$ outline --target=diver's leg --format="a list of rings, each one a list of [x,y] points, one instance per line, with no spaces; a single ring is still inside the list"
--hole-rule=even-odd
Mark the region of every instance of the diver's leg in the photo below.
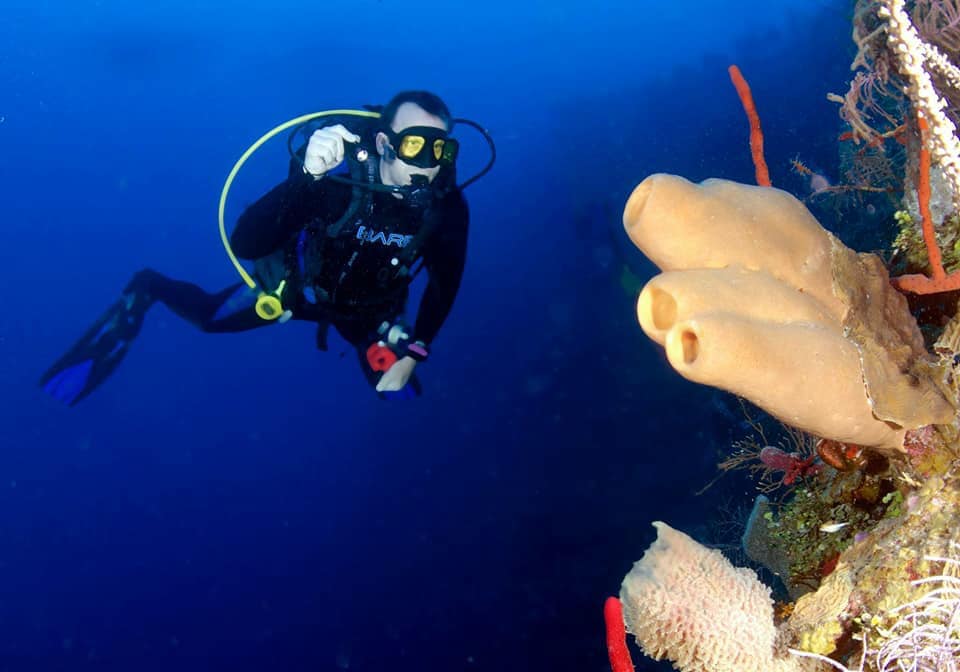
[[[161,301],[177,314],[207,332],[237,332],[271,324],[256,315],[254,294],[240,283],[215,294],[209,294],[195,285],[170,279],[154,271],[147,269],[136,273],[120,297],[87,331],[76,343],[41,376],[40,385],[52,396],[72,406],[96,389],[116,368],[125,356],[134,338],[138,335],[146,312],[154,302]]]
[[[242,283],[238,283],[212,294],[191,283],[172,279],[150,269],[146,269],[137,273],[128,285],[125,292],[144,297],[150,303],[161,302],[173,312],[205,332],[212,333],[239,332],[272,324],[274,321],[261,319],[255,312],[257,292]]]

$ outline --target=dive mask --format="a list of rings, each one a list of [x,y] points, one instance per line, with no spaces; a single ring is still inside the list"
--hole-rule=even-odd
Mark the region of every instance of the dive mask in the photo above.
[[[422,168],[432,168],[438,166],[448,166],[453,164],[457,157],[459,145],[455,139],[449,138],[444,130],[433,127],[424,126],[408,127],[398,133],[389,128],[383,129],[396,153],[399,159],[410,165]]]

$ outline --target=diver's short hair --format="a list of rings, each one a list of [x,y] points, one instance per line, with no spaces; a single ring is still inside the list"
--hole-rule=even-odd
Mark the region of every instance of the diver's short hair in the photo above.
[[[398,108],[405,103],[412,103],[417,105],[429,114],[440,118],[449,130],[452,122],[452,116],[447,106],[440,97],[430,92],[421,90],[407,90],[397,94],[382,108],[380,122],[383,127],[390,127],[395,119]]]

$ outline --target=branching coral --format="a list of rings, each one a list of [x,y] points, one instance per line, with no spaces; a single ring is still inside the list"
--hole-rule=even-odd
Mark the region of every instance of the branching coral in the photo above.
[[[918,0],[909,4],[904,0],[860,0],[856,6],[854,38],[859,50],[853,68],[865,68],[855,76],[846,96],[829,95],[831,99],[842,103],[841,115],[851,128],[849,135],[855,142],[865,141],[870,151],[857,152],[851,173],[877,174],[888,187],[888,171],[876,172],[875,168],[889,138],[910,147],[918,162],[896,162],[894,173],[903,187],[905,205],[911,216],[897,219],[903,228],[896,244],[911,264],[908,270],[920,268],[929,271],[929,277],[916,274],[895,278],[896,286],[904,292],[927,294],[960,289],[960,277],[950,251],[960,229],[960,139],[957,131],[960,120],[960,69],[956,65],[960,43],[960,0]],[[908,230],[913,223],[922,224],[923,245],[918,245],[921,232]],[[918,256],[925,247],[926,263],[919,263]],[[941,251],[946,246],[947,252],[941,261]],[[946,198],[937,198],[942,191]]]
[[[896,57],[897,65],[906,82],[905,89],[912,103],[929,126],[931,132],[929,138],[921,140],[929,145],[933,159],[941,167],[952,186],[955,209],[960,210],[960,145],[958,141],[956,124],[948,113],[949,104],[934,87],[932,72],[940,76],[948,88],[959,94],[960,72],[934,44],[924,41],[907,13],[905,0],[881,0],[878,16],[887,21],[887,40]]]
[[[960,111],[950,99],[960,92],[957,70],[949,61],[960,49],[960,3],[956,0],[917,0],[908,14],[905,0],[858,0],[853,21],[853,39],[859,49],[851,68],[857,71],[845,96],[830,94],[829,99],[842,103],[841,116],[851,127],[851,139],[858,144],[881,146],[888,140],[901,138],[906,123],[912,123],[905,111],[909,105],[945,116],[945,123],[956,125]]]
[[[768,440],[763,425],[746,412],[746,422],[752,427],[753,433],[733,443],[734,452],[718,464],[721,473],[734,470],[746,469],[758,479],[757,487],[760,492],[769,494],[784,487],[788,490],[806,478],[818,473],[822,465],[815,463],[817,438],[781,423],[782,434],[774,444]],[[697,493],[702,494],[713,482]]]

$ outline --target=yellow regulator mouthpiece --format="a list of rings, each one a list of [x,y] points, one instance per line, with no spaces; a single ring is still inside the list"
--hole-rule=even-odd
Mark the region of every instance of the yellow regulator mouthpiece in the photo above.
[[[281,297],[287,281],[283,280],[278,287],[273,293],[260,292],[255,305],[256,314],[262,319],[267,320],[274,320],[279,318],[284,314],[284,310]]]

